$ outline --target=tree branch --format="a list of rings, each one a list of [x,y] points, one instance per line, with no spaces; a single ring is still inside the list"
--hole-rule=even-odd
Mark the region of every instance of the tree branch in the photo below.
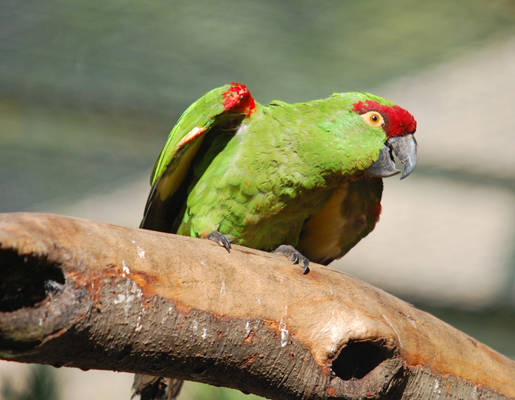
[[[276,399],[313,398],[429,399],[438,394],[440,399],[462,398],[500,399],[515,397],[515,362],[428,314],[391,295],[358,280],[327,268],[313,265],[308,275],[281,256],[235,246],[230,254],[210,241],[98,223],[91,221],[44,214],[0,214],[0,357],[9,360],[170,376],[230,387]]]

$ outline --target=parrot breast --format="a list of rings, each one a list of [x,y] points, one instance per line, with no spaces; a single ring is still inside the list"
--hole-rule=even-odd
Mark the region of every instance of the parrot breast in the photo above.
[[[380,203],[382,191],[382,180],[377,178],[361,178],[354,181],[350,181],[335,189],[320,211],[312,216],[305,222],[298,245],[298,250],[311,260],[323,264],[328,264],[333,260],[341,257],[373,229],[379,217],[381,208]]]

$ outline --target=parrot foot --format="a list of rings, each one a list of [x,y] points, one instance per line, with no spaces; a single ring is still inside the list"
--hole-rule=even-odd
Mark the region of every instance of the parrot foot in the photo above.
[[[303,274],[307,274],[310,271],[309,266],[309,259],[292,246],[290,245],[280,245],[272,252],[275,253],[281,254],[292,260],[294,264],[298,264],[304,267]]]
[[[213,241],[217,243],[221,246],[223,247],[230,253],[231,248],[231,244],[229,240],[225,235],[218,231],[213,231],[206,236],[206,239],[208,239]]]

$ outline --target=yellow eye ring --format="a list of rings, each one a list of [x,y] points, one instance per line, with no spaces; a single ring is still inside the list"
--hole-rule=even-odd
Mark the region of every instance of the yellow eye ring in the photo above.
[[[369,112],[362,114],[361,113],[361,117],[366,124],[373,127],[382,127],[384,124],[384,119],[382,115],[379,112],[375,111],[369,111]]]

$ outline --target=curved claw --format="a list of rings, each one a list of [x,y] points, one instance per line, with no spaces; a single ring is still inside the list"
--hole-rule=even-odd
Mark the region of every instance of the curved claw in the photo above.
[[[309,259],[292,246],[290,245],[279,245],[272,253],[277,253],[286,256],[291,260],[292,260],[293,264],[298,264],[303,266],[303,274],[306,274],[310,271],[309,266]]]
[[[395,167],[395,161],[398,161],[402,165],[402,169],[401,179],[403,179],[409,175],[415,168],[417,159],[417,144],[413,134],[408,134],[406,135],[389,138],[381,149],[377,160],[365,171],[368,175],[376,177],[388,177],[397,174],[401,171]]]
[[[213,231],[206,236],[206,240],[207,239],[214,241],[224,248],[230,253],[231,248],[231,244],[230,241],[225,235],[218,231]]]

